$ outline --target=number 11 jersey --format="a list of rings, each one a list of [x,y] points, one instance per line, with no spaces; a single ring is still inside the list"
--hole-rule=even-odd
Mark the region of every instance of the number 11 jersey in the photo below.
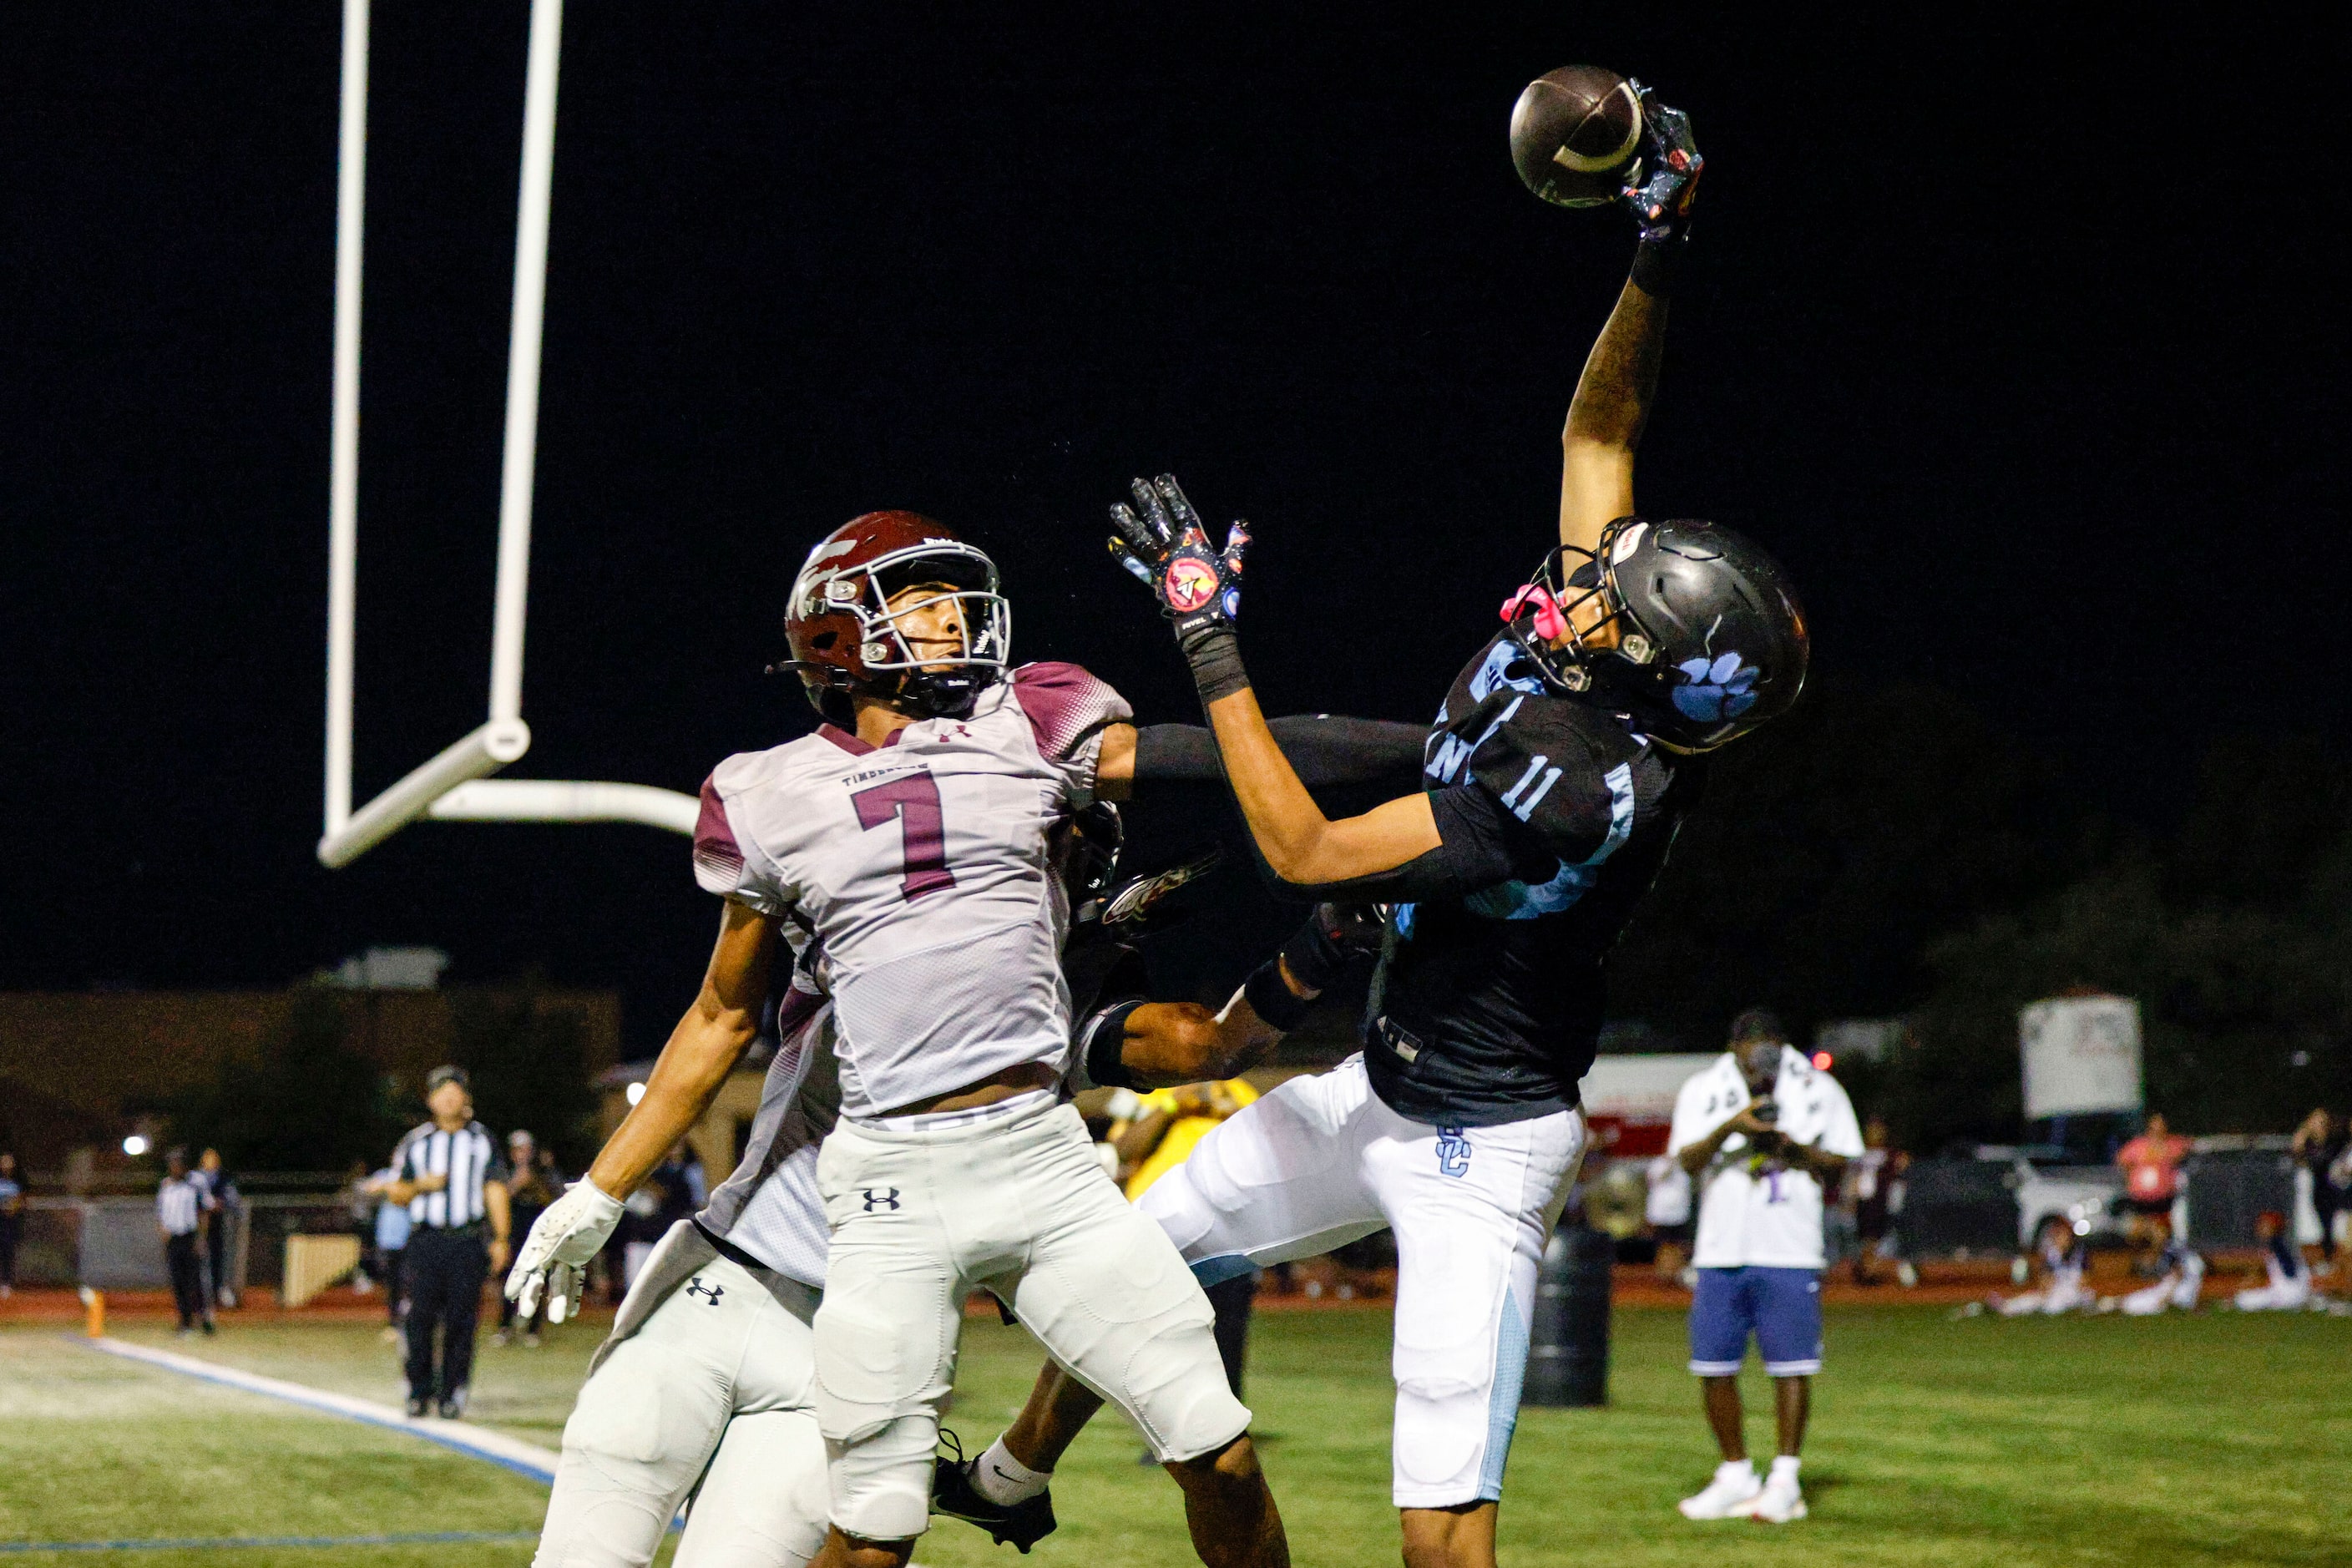
[[[919,721],[877,748],[832,725],[773,749],[729,757],[704,784],[694,849],[697,879],[703,889],[803,926],[814,940],[817,973],[835,1000],[843,1115],[866,1119],[1032,1061],[1063,1071],[1070,1047],[1070,1000],[1059,963],[1069,908],[1053,863],[1056,830],[1093,798],[1102,730],[1133,712],[1111,688],[1073,664],[1023,665],[980,696],[970,718]]]

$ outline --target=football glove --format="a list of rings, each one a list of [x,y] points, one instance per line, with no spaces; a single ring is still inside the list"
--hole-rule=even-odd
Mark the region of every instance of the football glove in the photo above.
[[[537,1311],[544,1296],[548,1322],[560,1323],[579,1313],[586,1266],[609,1240],[624,1211],[623,1205],[583,1177],[546,1207],[535,1222],[513,1262],[504,1288],[506,1296],[516,1303],[519,1315],[528,1321]]]
[[[1643,112],[1643,154],[1628,169],[1627,183],[1619,199],[1635,217],[1644,244],[1686,237],[1689,216],[1705,161],[1697,149],[1687,115],[1661,102],[1653,89],[1633,80]]]
[[[1200,520],[1172,476],[1161,475],[1155,480],[1135,479],[1130,486],[1136,506],[1119,503],[1109,510],[1118,535],[1110,541],[1111,552],[1124,568],[1151,589],[1174,626],[1178,641],[1190,661],[1204,704],[1247,687],[1234,630],[1240,602],[1240,581],[1250,536],[1245,521],[1237,521],[1230,527],[1223,552],[1213,551]]]
[[[1319,993],[1333,986],[1356,957],[1381,950],[1385,926],[1384,910],[1378,905],[1326,901],[1316,906],[1305,925],[1283,946],[1282,957],[1300,984]]]

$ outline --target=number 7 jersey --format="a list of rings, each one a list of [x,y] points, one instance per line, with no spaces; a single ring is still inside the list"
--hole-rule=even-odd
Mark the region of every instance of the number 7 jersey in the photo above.
[[[1102,730],[1132,715],[1114,689],[1072,664],[1024,665],[981,695],[970,718],[919,721],[877,748],[830,724],[778,748],[729,757],[704,784],[693,855],[702,888],[801,926],[814,941],[817,972],[835,1001],[843,1115],[869,1118],[1032,1061],[1063,1070],[1069,1051],[1070,998],[1059,963],[1069,909],[1053,862],[1057,829],[1093,798]]]

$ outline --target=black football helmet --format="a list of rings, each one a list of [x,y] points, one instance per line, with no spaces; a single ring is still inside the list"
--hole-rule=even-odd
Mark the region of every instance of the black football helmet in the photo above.
[[[1594,552],[1562,545],[1548,554],[1534,579],[1504,605],[1510,634],[1552,688],[1628,712],[1643,732],[1679,750],[1696,752],[1718,747],[1788,710],[1802,692],[1811,641],[1805,615],[1782,569],[1756,543],[1732,530],[1693,519],[1654,522],[1629,516],[1608,524]],[[1597,596],[1602,614],[1580,632],[1572,608]],[[1618,630],[1615,647],[1590,647],[1592,631],[1609,624]]]

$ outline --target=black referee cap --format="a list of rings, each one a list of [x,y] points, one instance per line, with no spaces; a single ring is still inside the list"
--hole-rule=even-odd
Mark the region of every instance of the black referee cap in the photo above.
[[[425,1086],[428,1094],[446,1083],[454,1082],[462,1088],[470,1089],[469,1074],[461,1067],[451,1064],[445,1064],[431,1069],[426,1076]]]

